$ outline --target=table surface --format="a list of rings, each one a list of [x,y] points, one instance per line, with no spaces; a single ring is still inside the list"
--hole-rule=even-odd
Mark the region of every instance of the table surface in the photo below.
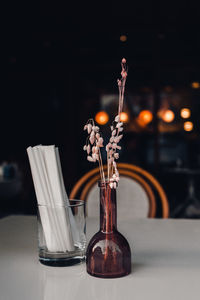
[[[101,279],[89,276],[86,272],[85,263],[76,266],[60,268],[50,267],[46,267],[38,262],[37,249],[37,237],[36,218],[33,216],[11,216],[0,220],[0,300],[86,300],[94,299],[100,300],[145,299],[163,300],[168,299],[169,300],[199,299],[200,265],[200,220],[182,220],[140,219],[119,223],[119,230],[128,238],[132,251],[132,273],[128,276],[117,279]],[[98,228],[98,220],[87,219],[87,235],[89,239]]]

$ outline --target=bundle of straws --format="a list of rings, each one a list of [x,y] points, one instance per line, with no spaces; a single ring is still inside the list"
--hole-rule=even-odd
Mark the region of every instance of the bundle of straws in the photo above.
[[[40,217],[43,229],[47,247],[49,252],[61,252],[72,251],[74,250],[74,246],[79,240],[78,232],[72,212],[70,207],[68,206],[69,202],[65,189],[62,172],[58,148],[53,145],[49,146],[44,146],[41,145],[33,147],[28,147],[27,150],[36,194]]]

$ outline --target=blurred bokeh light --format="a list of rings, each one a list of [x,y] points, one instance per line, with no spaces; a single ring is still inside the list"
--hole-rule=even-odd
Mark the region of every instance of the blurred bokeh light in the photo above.
[[[144,126],[150,123],[153,119],[153,115],[151,111],[147,110],[142,110],[139,114],[138,118],[140,123],[143,124],[144,124]]]
[[[174,112],[171,110],[167,110],[163,112],[162,115],[162,120],[167,123],[170,123],[174,120],[175,116]]]
[[[194,125],[193,124],[191,121],[186,121],[188,122],[184,122],[184,130],[188,132],[193,130]]]
[[[109,118],[108,114],[104,111],[101,111],[97,113],[95,117],[95,121],[100,125],[104,125],[108,122]]]
[[[191,115],[191,110],[187,108],[182,108],[180,112],[181,117],[185,119],[189,118]]]
[[[126,123],[129,121],[129,115],[125,112],[121,112],[120,117],[120,121]]]

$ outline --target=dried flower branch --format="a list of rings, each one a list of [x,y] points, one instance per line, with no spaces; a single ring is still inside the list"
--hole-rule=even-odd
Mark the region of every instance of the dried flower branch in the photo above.
[[[108,179],[111,188],[116,188],[117,183],[119,180],[119,173],[117,167],[116,160],[119,159],[119,154],[116,150],[121,150],[121,146],[118,145],[123,136],[122,132],[123,130],[123,122],[120,122],[120,116],[123,107],[125,86],[127,75],[128,70],[126,64],[126,60],[127,59],[123,58],[121,64],[122,69],[121,74],[121,79],[118,79],[119,97],[118,114],[115,118],[112,124],[111,129],[111,136],[109,142],[106,146],[107,158],[107,163]],[[98,161],[100,170],[101,180],[105,181],[105,177],[102,160],[100,147],[101,149],[103,146],[103,139],[99,131],[99,127],[95,125],[94,120],[90,118],[84,128],[85,131],[86,129],[88,133],[88,137],[86,141],[86,145],[83,148],[85,152],[86,150],[88,155],[87,157],[88,161],[93,162]]]
[[[83,150],[87,152],[87,160],[91,162],[95,162],[98,161],[100,170],[101,180],[105,181],[105,177],[103,167],[101,152],[100,148],[103,147],[103,139],[100,134],[99,132],[99,128],[97,125],[96,127],[93,119],[89,119],[87,123],[84,127],[84,130],[87,130],[88,133],[88,137],[86,141],[86,145],[84,145]]]

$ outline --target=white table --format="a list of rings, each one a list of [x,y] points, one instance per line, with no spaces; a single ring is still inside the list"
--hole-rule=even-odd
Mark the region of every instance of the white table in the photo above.
[[[180,300],[189,299],[194,300],[199,299],[200,291],[200,220],[165,220],[151,219],[135,220],[120,224],[119,229],[129,240],[132,250],[133,270],[129,276],[117,279],[100,279],[87,275],[85,268],[85,264],[62,268],[48,267],[42,265],[38,262],[37,255],[37,247],[36,218],[28,216],[12,216],[0,220],[0,300],[91,300],[130,300],[144,300],[148,299],[161,300]],[[98,229],[98,220],[91,220],[88,220],[87,228],[89,237]]]

